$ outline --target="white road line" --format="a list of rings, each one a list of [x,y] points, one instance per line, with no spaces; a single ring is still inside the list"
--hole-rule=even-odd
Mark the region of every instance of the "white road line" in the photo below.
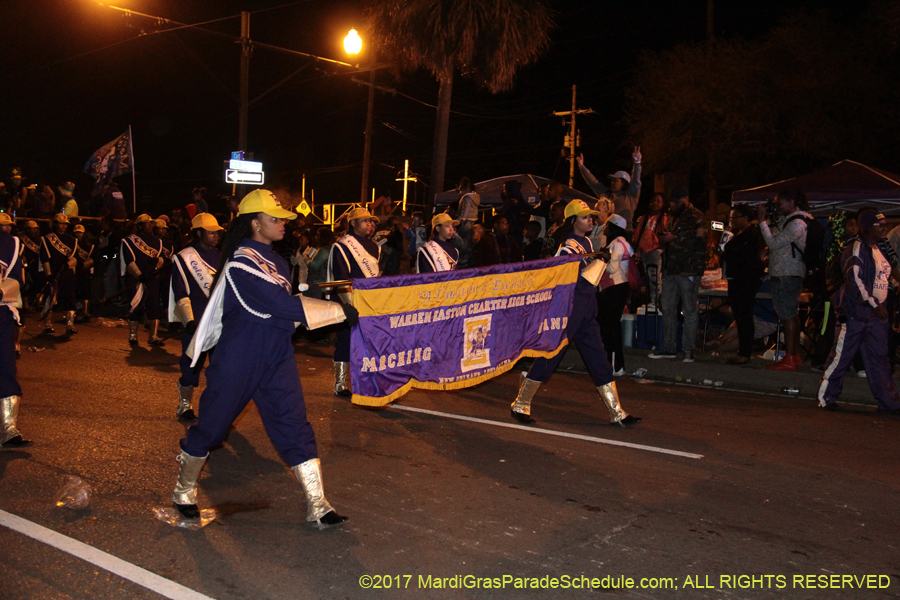
[[[100,550],[0,509],[0,524],[20,533],[81,559],[172,600],[213,600],[212,598],[141,568]]]
[[[484,424],[525,431],[575,439],[648,451],[694,459],[702,459],[703,455],[657,447],[577,434],[539,428],[530,426],[499,422],[490,420],[405,406],[394,404],[390,407],[399,410],[414,412]]]

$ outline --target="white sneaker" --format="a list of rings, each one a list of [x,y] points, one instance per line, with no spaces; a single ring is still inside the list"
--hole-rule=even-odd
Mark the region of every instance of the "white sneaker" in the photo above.
[[[867,378],[867,375],[865,370],[861,370],[856,373],[856,377],[861,378]]]
[[[674,352],[669,352],[663,350],[657,351],[649,354],[647,358],[654,359],[673,359],[677,358],[677,354]]]
[[[624,376],[627,374],[623,367],[617,371],[616,370],[613,374],[614,377],[619,377]]]
[[[692,352],[685,352],[684,355],[682,362],[687,363],[693,363],[695,360]]]

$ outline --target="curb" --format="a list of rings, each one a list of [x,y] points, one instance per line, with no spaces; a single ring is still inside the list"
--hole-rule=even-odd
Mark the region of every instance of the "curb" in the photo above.
[[[742,391],[815,400],[821,380],[821,374],[803,365],[798,372],[786,372],[772,371],[765,368],[771,361],[755,357],[746,365],[727,365],[721,357],[700,356],[692,363],[684,363],[680,359],[648,359],[649,350],[625,349],[625,369],[630,375],[641,369],[646,369],[643,379],[657,381],[674,382],[728,390]],[[876,406],[877,402],[869,387],[868,380],[848,371],[839,401]],[[570,372],[587,373],[586,367],[576,347],[567,351],[558,368]],[[787,392],[785,388],[799,390],[796,392]]]

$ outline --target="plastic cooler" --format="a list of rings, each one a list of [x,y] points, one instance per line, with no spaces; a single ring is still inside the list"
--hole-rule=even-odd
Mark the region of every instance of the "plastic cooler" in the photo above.
[[[636,338],[634,344],[634,348],[647,349],[662,349],[664,341],[664,327],[662,313],[646,314],[646,307],[642,306],[638,308],[636,319]],[[682,341],[683,323],[679,321],[677,327],[677,341],[676,346],[678,351],[682,351]]]

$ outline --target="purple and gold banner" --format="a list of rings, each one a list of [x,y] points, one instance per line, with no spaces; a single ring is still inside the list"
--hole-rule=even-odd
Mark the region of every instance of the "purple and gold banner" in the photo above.
[[[351,332],[351,375],[354,404],[382,407],[404,394],[411,388],[449,390],[473,386],[508,371],[521,357],[552,357],[567,344],[565,330],[579,273],[579,256],[572,255],[528,262],[446,272],[353,280],[352,302],[359,312],[359,323]]]

